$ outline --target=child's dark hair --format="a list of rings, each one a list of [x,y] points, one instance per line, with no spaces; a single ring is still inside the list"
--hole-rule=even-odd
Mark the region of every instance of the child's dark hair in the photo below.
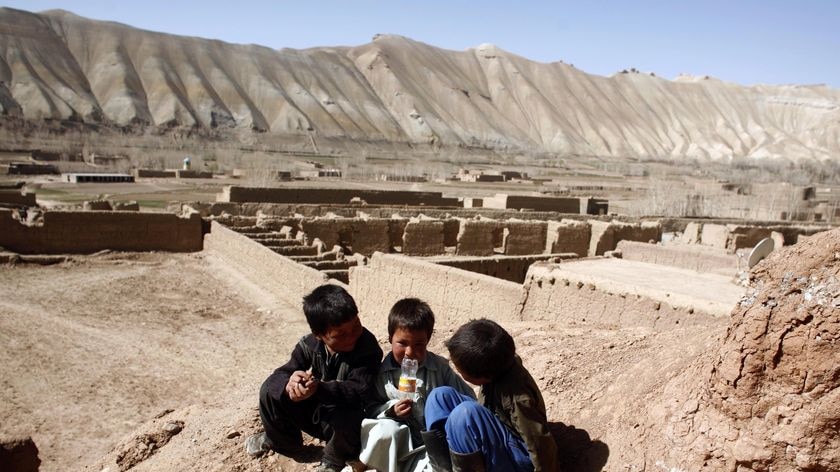
[[[495,379],[513,364],[515,355],[515,343],[510,334],[498,324],[488,319],[472,320],[458,328],[449,340],[445,344],[449,351],[451,359],[458,369],[467,375],[477,378]]]
[[[401,328],[411,331],[425,331],[430,339],[433,331],[435,322],[434,313],[426,302],[416,298],[405,298],[396,302],[391,309],[388,316],[388,339],[390,341],[397,328]]]
[[[349,321],[358,315],[357,305],[351,295],[344,289],[338,285],[326,284],[316,288],[303,298],[303,311],[312,332],[319,335],[326,333],[330,326],[337,326]]]

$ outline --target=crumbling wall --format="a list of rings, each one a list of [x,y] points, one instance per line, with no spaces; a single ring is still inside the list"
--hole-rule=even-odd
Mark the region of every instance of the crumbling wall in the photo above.
[[[621,252],[623,259],[639,261],[684,268],[702,272],[710,272],[735,276],[739,268],[738,256],[721,250],[694,245],[674,245],[666,246],[625,240],[618,243],[617,250]]]
[[[506,255],[517,255],[540,254],[544,251],[546,244],[547,226],[546,222],[525,221],[517,220],[508,220],[501,223],[505,227],[503,242],[503,253]]]
[[[412,219],[405,227],[402,248],[402,253],[406,255],[417,256],[429,256],[445,254],[444,239],[444,226],[443,222],[438,220],[416,219]]]
[[[182,218],[173,214],[126,212],[77,212],[49,211],[44,213],[42,225],[27,226],[14,219],[10,211],[0,210],[0,246],[21,254],[87,254],[107,249],[123,251],[155,251],[190,252],[202,250],[203,242],[202,220],[196,213]]]
[[[547,222],[547,232],[546,247],[545,251],[549,253],[574,253],[584,257],[588,255],[591,236],[591,224],[587,222],[574,220],[564,219],[558,222],[554,221]]]
[[[460,221],[459,232],[456,239],[456,254],[464,256],[491,256],[495,253],[494,238],[494,231],[498,225],[497,222],[490,220],[478,220],[466,219]]]
[[[720,249],[725,249],[728,247],[729,235],[730,231],[726,225],[712,224],[704,224],[701,231],[700,243],[704,245],[714,247]]]
[[[254,284],[281,297],[285,301],[294,306],[299,306],[303,297],[317,287],[329,281],[327,275],[313,268],[305,266],[274,252],[270,249],[214,221],[211,226],[211,232],[205,236],[205,250],[211,254],[222,259],[226,264],[236,270]]]
[[[416,297],[428,302],[435,314],[439,324],[460,324],[474,318],[485,317],[491,318],[506,317],[517,320],[522,296],[522,285],[487,276],[398,255],[376,253],[371,257],[369,265],[350,268],[350,289],[368,326],[379,327],[379,333],[384,332],[387,325],[387,314],[394,303],[403,297]]]
[[[382,252],[386,253],[391,251],[391,246],[389,233],[390,229],[390,221],[387,219],[378,219],[370,218],[366,219],[352,219],[352,252],[369,256],[376,252]]]
[[[541,261],[554,261],[577,258],[578,254],[567,253],[565,254],[544,254],[517,256],[471,257],[441,258],[439,257],[429,260],[437,264],[453,267],[521,284],[525,281],[527,272],[531,264]]]
[[[597,326],[609,328],[626,327],[646,327],[660,330],[669,329],[688,324],[714,324],[720,320],[725,309],[714,312],[699,309],[687,303],[676,303],[676,297],[663,293],[654,293],[625,286],[617,288],[606,280],[602,282],[594,282],[578,275],[562,270],[563,264],[537,263],[532,264],[523,287],[528,294],[522,310],[522,320],[554,321],[566,326]],[[661,301],[670,299],[672,303]]]
[[[751,226],[735,225],[729,225],[728,227],[730,234],[729,240],[727,246],[728,249],[733,251],[744,248],[752,248],[760,241],[771,236],[773,232],[772,228],[767,228]]]
[[[617,221],[604,222],[595,220],[590,220],[591,230],[591,235],[588,256],[603,255],[606,251],[610,251],[615,249],[619,241],[626,240],[646,242],[651,241],[659,242],[661,240],[662,230],[661,225],[657,222],[626,223]]]

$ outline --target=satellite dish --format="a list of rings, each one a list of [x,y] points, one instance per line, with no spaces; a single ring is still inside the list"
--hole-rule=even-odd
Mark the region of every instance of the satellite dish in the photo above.
[[[752,268],[774,250],[774,241],[770,238],[764,238],[756,244],[756,245],[751,251],[748,258],[748,268]]]

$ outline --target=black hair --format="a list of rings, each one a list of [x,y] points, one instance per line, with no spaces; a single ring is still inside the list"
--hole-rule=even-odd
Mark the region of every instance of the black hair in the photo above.
[[[343,288],[337,285],[325,284],[316,288],[303,298],[303,311],[312,332],[319,335],[325,334],[330,327],[340,325],[349,321],[358,315],[358,308],[352,296]]]
[[[458,369],[468,376],[493,380],[506,371],[513,364],[515,356],[515,344],[513,338],[505,329],[495,322],[488,319],[472,320],[458,328],[449,340],[445,344],[449,351],[451,359]]]
[[[416,298],[405,298],[396,302],[391,309],[388,316],[388,339],[390,341],[397,328],[400,328],[412,331],[420,330],[425,331],[430,340],[434,329],[435,320],[434,313],[426,302]]]

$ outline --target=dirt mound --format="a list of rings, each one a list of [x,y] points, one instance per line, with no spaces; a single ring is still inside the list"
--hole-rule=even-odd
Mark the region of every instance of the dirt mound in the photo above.
[[[667,456],[660,465],[679,468],[751,471],[789,470],[823,471],[840,469],[840,336],[840,233],[839,229],[817,235],[805,242],[773,254],[752,270],[750,290],[733,311],[730,326],[715,356],[695,364],[694,368],[670,382],[663,405],[669,410],[662,418],[651,417],[650,430],[664,430],[665,442],[650,441],[648,451],[657,451]],[[691,385],[696,375],[703,375],[703,381],[688,390],[679,386]]]

